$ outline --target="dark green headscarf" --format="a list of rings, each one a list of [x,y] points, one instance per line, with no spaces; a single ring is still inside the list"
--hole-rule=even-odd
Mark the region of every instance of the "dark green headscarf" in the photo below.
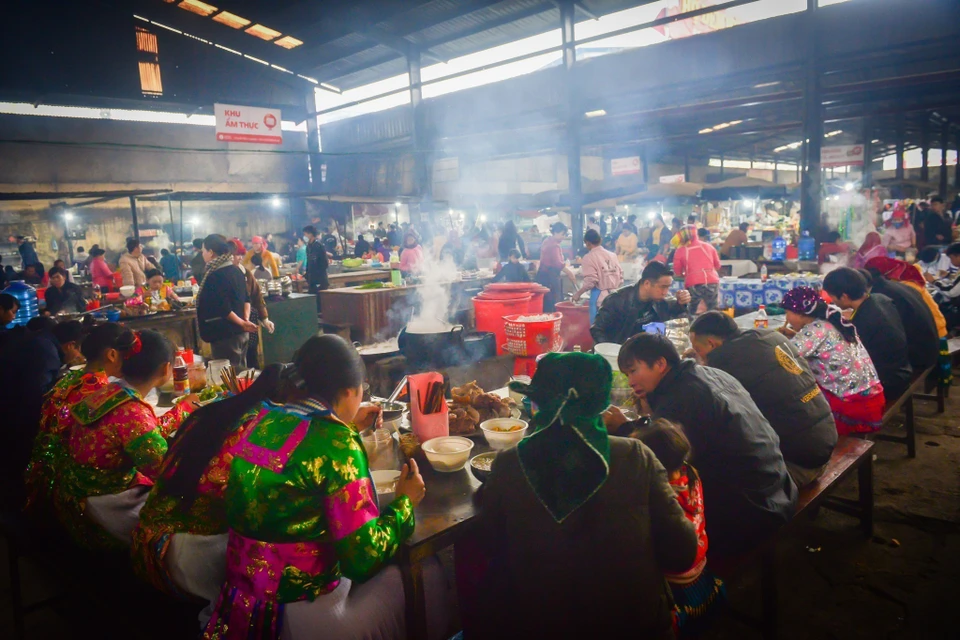
[[[536,373],[529,385],[515,382],[509,385],[512,389],[529,397],[538,407],[539,411],[532,419],[533,434],[520,442],[517,447],[521,467],[536,496],[556,521],[561,522],[593,496],[608,478],[610,457],[608,435],[600,414],[608,407],[612,381],[612,369],[602,356],[574,352],[565,354],[549,353],[538,364]]]

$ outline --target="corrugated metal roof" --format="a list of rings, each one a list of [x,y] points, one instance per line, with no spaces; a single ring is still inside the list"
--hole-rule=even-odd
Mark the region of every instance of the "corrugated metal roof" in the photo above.
[[[419,5],[388,20],[384,20],[371,27],[425,48],[444,59],[466,55],[559,28],[559,9],[550,0],[503,0],[497,3],[486,0],[434,0]],[[397,48],[376,45],[376,34],[348,34],[317,47],[315,60],[328,60],[313,72],[320,79],[345,89],[353,88],[388,78],[404,72],[406,67]],[[590,12],[598,16],[649,3],[654,0],[586,0],[579,3]],[[582,10],[577,19],[585,19]]]

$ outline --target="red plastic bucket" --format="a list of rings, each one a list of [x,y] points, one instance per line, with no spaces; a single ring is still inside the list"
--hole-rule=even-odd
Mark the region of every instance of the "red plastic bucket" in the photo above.
[[[489,299],[479,295],[473,299],[476,322],[476,328],[478,332],[489,332],[495,334],[498,356],[506,353],[504,346],[507,342],[504,317],[508,315],[525,314],[533,294],[525,293],[520,296],[509,299]]]
[[[485,286],[484,291],[479,295],[485,299],[495,297],[500,299],[504,299],[525,293],[533,293],[525,313],[534,314],[538,314],[543,313],[543,302],[545,294],[550,290],[537,282],[517,283],[508,283],[492,283]]]
[[[563,315],[560,332],[567,350],[571,350],[578,344],[583,352],[589,352],[595,344],[590,333],[589,305],[578,305],[571,302],[558,302],[555,309]]]

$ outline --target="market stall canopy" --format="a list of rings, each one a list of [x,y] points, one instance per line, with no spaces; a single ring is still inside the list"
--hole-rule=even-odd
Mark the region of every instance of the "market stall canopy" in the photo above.
[[[667,183],[655,184],[644,190],[606,198],[586,203],[584,208],[611,208],[621,204],[630,204],[644,202],[659,202],[674,199],[696,199],[704,185],[697,183],[683,182],[685,183]]]
[[[756,199],[774,199],[783,198],[787,192],[787,186],[762,179],[743,176],[705,186],[700,193],[701,199],[710,201],[733,200],[749,198]]]

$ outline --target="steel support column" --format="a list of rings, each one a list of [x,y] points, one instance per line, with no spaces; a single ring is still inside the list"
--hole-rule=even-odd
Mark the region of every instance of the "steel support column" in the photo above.
[[[573,245],[575,253],[583,243],[584,221],[582,209],[583,201],[581,177],[581,145],[580,134],[582,110],[580,105],[576,79],[575,18],[575,3],[571,0],[563,0],[560,4],[561,25],[563,49],[564,81],[566,86],[567,100],[566,147],[568,178],[568,188],[572,227]]]
[[[905,124],[903,115],[899,115],[896,127],[896,161],[895,178],[898,180],[904,180],[904,175],[905,133]]]
[[[139,226],[136,201],[136,196],[129,196],[129,200],[131,212],[133,232],[133,237],[139,241]]]
[[[872,139],[873,141],[873,124],[870,116],[864,116],[862,123],[862,135],[864,154],[864,160],[861,183],[862,188],[867,189],[872,188],[873,184],[873,174],[872,170],[873,156]]]
[[[323,177],[321,168],[322,164],[320,133],[316,115],[310,115],[316,111],[316,97],[315,90],[309,89],[304,95],[304,104],[307,115],[306,119],[307,139],[307,168],[311,191],[324,191]]]
[[[948,186],[947,151],[949,143],[949,122],[943,121],[941,129],[941,153],[939,183],[939,193],[941,197],[946,198],[946,194]]]
[[[818,49],[817,0],[807,0],[807,28],[803,119],[804,127],[803,171],[801,182],[801,231],[813,232],[820,222],[822,201],[821,196],[822,187],[821,152],[824,129],[822,107],[822,96]]]
[[[956,189],[960,189],[960,134],[958,134],[956,139],[957,157],[957,162],[955,166],[955,171],[954,186]]]
[[[421,221],[431,219],[432,201],[432,184],[429,158],[430,154],[429,145],[427,139],[422,96],[421,57],[421,51],[416,47],[411,46],[407,54],[407,63],[410,91],[410,101],[415,175],[417,192],[420,197],[419,215]]]
[[[684,178],[685,182],[691,182],[690,169],[690,163],[689,152],[684,152]]]
[[[929,153],[930,149],[929,132],[929,114],[924,113],[923,116],[924,119],[921,126],[921,148],[922,154],[920,179],[925,182],[929,182]]]

